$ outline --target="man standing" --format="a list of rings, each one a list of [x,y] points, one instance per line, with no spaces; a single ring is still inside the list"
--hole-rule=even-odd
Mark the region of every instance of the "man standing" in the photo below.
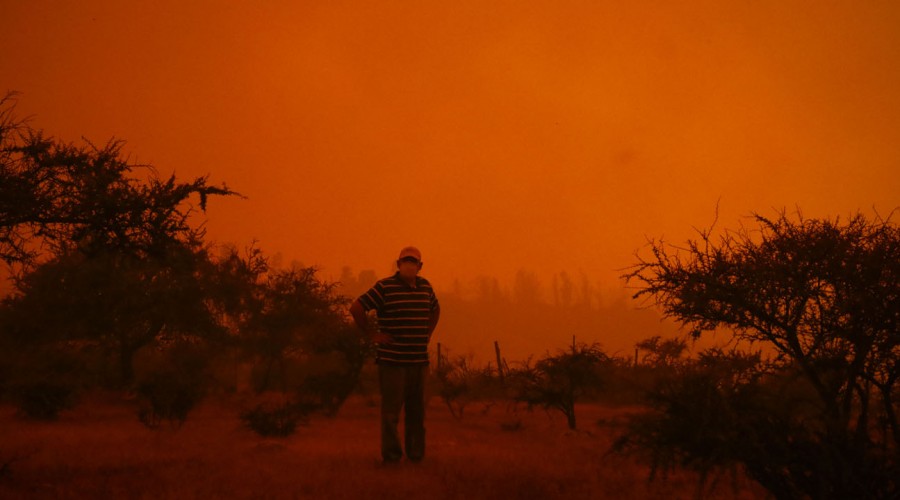
[[[417,275],[422,267],[421,253],[414,247],[402,248],[397,261],[397,271],[393,276],[377,281],[372,288],[358,298],[351,306],[350,311],[357,325],[367,333],[369,329],[366,312],[375,309],[378,320],[378,329],[372,332],[372,340],[377,344],[376,361],[378,367],[381,397],[381,451],[383,463],[397,463],[403,455],[398,429],[400,411],[404,406],[405,450],[408,460],[418,463],[425,457],[425,435],[424,418],[425,410],[424,387],[429,362],[428,343],[439,319],[440,311],[438,301],[429,281]]]

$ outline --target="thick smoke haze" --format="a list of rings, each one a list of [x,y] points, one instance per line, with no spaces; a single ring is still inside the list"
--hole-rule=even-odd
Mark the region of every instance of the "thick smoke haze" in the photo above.
[[[800,207],[810,217],[847,215],[858,210],[890,212],[900,201],[900,4],[890,1],[815,5],[798,2],[691,2],[687,5],[652,2],[455,2],[427,3],[289,2],[241,3],[169,1],[137,4],[94,0],[81,2],[4,2],[0,19],[0,90],[20,90],[18,113],[57,138],[103,143],[111,137],[126,139],[132,160],[184,178],[206,174],[247,196],[213,202],[206,216],[209,238],[242,246],[253,242],[281,260],[319,266],[325,279],[340,280],[346,265],[355,279],[365,269],[386,276],[399,249],[411,243],[422,249],[426,275],[449,305],[441,329],[460,350],[487,351],[497,331],[512,359],[566,345],[572,334],[623,351],[642,338],[674,330],[652,311],[636,309],[619,277],[650,236],[678,243],[718,218],[720,227],[733,227],[751,212]],[[523,274],[538,282],[539,301],[512,311],[478,299],[484,280],[494,280],[512,305]],[[580,288],[589,283],[590,305],[559,305],[563,272]]]

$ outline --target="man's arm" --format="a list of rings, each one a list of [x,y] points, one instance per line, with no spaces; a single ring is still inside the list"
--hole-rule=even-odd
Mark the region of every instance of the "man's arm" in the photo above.
[[[439,321],[440,315],[440,306],[436,305],[434,309],[430,318],[428,332],[428,340],[430,341],[431,336],[437,325]]]
[[[366,331],[368,330],[368,319],[365,311],[362,305],[358,299],[351,304],[350,310],[349,310],[356,324],[361,330]]]
[[[351,305],[350,312],[358,328],[368,335],[373,342],[380,343],[388,343],[392,340],[390,336],[379,331],[370,331],[370,329],[366,312],[360,301],[357,298]]]

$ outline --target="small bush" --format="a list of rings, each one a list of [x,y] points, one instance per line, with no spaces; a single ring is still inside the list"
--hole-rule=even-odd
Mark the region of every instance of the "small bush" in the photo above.
[[[157,428],[164,420],[177,427],[183,424],[191,410],[201,401],[209,384],[206,369],[209,357],[208,351],[201,345],[196,345],[187,341],[180,341],[163,348],[149,351],[147,357],[149,369],[138,378],[137,392],[140,402],[138,414],[140,421],[150,428]]]
[[[465,409],[470,402],[479,400],[488,402],[482,412],[487,413],[497,399],[504,397],[503,393],[505,389],[501,380],[494,375],[495,370],[490,367],[474,368],[471,357],[457,356],[452,359],[443,359],[434,373],[435,377],[429,379],[434,391],[440,396],[455,419],[462,420]]]
[[[39,420],[55,420],[60,412],[74,406],[77,400],[77,391],[73,385],[65,382],[43,381],[20,386],[16,392],[18,408],[22,414],[28,418]]]
[[[297,390],[298,398],[307,402],[309,406],[322,410],[325,416],[332,417],[336,416],[340,408],[352,392],[358,381],[358,373],[327,373],[320,375],[311,375],[306,378]]]
[[[138,412],[139,420],[146,426],[150,428],[156,428],[166,419],[171,425],[180,426],[186,419],[188,414],[202,398],[202,387],[197,381],[190,378],[185,378],[174,372],[161,372],[153,375],[138,385],[137,391],[142,403]]]
[[[55,420],[61,411],[74,407],[77,402],[77,397],[83,386],[84,365],[77,351],[61,344],[34,347],[21,347],[5,352],[0,360],[8,376],[6,382],[6,392],[11,401],[17,406],[20,415],[26,418],[41,420]]]
[[[240,417],[243,423],[259,435],[266,437],[285,437],[294,433],[298,424],[304,425],[308,423],[309,407],[290,401],[276,403],[262,403],[250,410],[243,412]]]

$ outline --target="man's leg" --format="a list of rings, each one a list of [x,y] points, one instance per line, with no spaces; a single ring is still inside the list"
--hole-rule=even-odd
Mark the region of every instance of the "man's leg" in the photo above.
[[[398,430],[399,416],[403,402],[404,371],[403,367],[379,364],[378,367],[381,397],[381,454],[384,462],[398,462],[402,456],[402,450]]]
[[[405,413],[405,444],[406,454],[409,460],[416,462],[421,461],[425,454],[425,429],[424,424],[425,410],[424,388],[428,365],[416,365],[406,367],[406,380],[404,393]]]

